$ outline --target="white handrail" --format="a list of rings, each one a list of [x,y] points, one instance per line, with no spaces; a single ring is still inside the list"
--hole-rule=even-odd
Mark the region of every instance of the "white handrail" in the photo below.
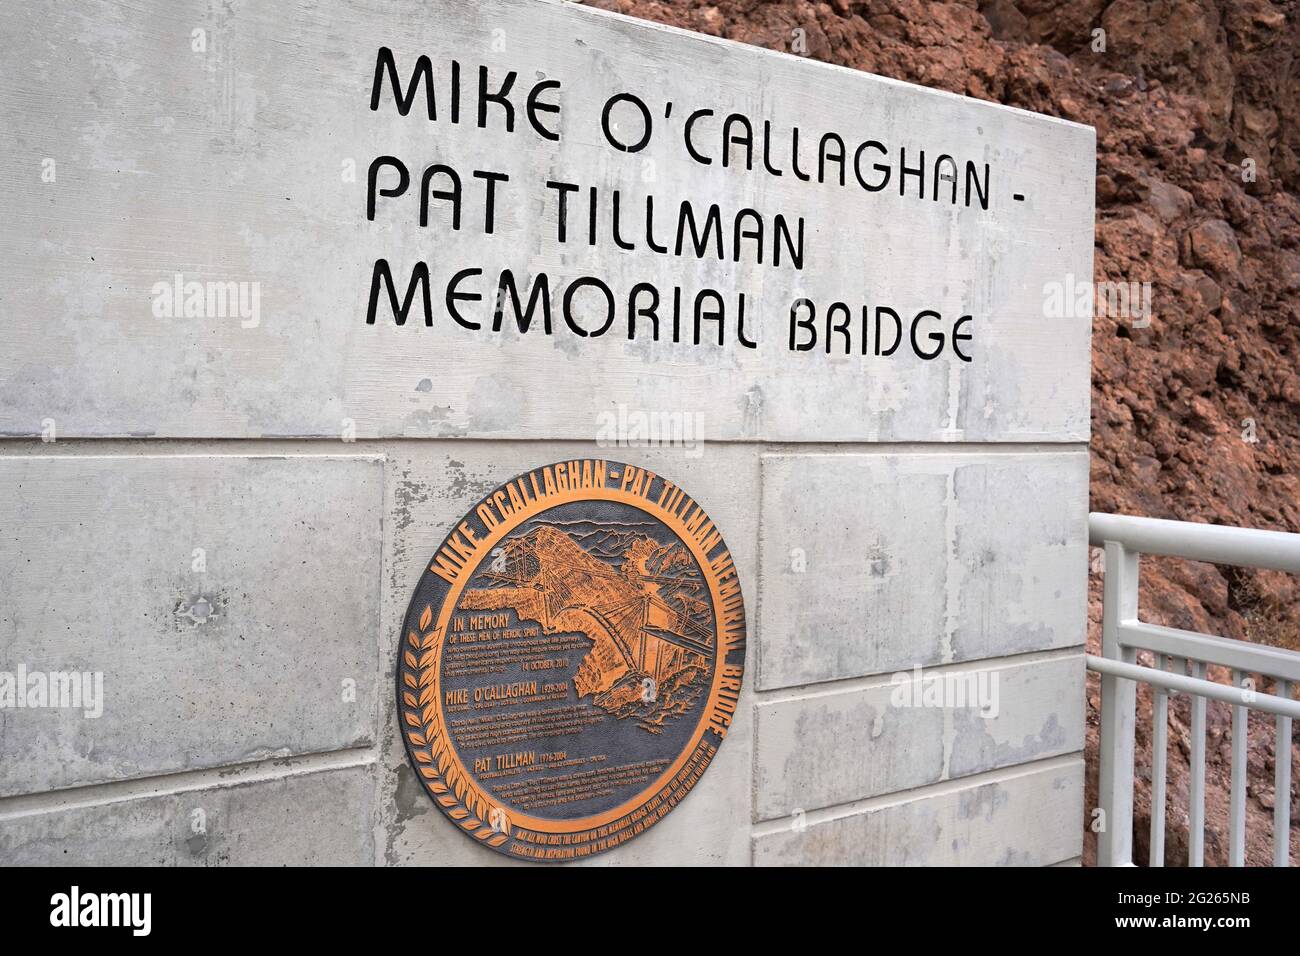
[[[1300,573],[1300,534],[1123,515],[1092,513],[1089,517],[1089,538],[1092,545],[1101,546],[1107,541],[1121,542],[1130,550],[1142,554],[1177,557],[1227,565],[1244,566]]]
[[[1216,699],[1233,704],[1229,862],[1240,867],[1245,861],[1245,769],[1247,713],[1250,708],[1276,715],[1274,830],[1274,866],[1289,866],[1291,721],[1300,715],[1300,703],[1290,699],[1290,690],[1300,676],[1300,653],[1141,622],[1138,617],[1139,556],[1149,554],[1300,573],[1300,535],[1121,515],[1090,514],[1089,541],[1105,550],[1101,657],[1087,655],[1087,666],[1101,675],[1099,773],[1102,829],[1099,834],[1098,861],[1101,865],[1131,865],[1136,680],[1156,687],[1153,715],[1151,866],[1163,865],[1164,844],[1167,694],[1188,693],[1192,699],[1189,866],[1203,863],[1205,779],[1205,700]],[[1234,687],[1205,680],[1207,663],[1230,667]],[[1259,692],[1246,679],[1251,673],[1274,680],[1275,694]],[[1139,666],[1135,659],[1139,649],[1156,654],[1157,668]]]
[[[1140,665],[1126,663],[1092,655],[1086,655],[1087,668],[1097,672],[1144,682],[1154,686],[1222,701],[1235,705],[1244,705],[1250,708],[1273,714],[1300,719],[1300,702],[1257,691],[1252,691]]]

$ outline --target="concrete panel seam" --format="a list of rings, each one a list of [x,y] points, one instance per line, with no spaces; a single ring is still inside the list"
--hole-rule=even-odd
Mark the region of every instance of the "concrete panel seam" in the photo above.
[[[1055,443],[1028,442],[1024,443],[970,441],[949,443],[937,442],[841,442],[837,443],[811,442],[805,445],[765,442],[760,456],[761,460],[791,458],[887,457],[912,454],[941,456],[986,454],[999,455],[1035,454],[1044,455],[1088,455],[1088,443],[1075,441]]]
[[[179,452],[167,453],[149,448],[146,442],[131,443],[129,447],[138,450],[134,454],[118,453],[79,454],[76,448],[70,447],[60,454],[20,455],[0,456],[25,461],[57,461],[67,459],[102,461],[117,460],[135,461],[140,459],[201,460],[224,458],[289,461],[325,461],[383,463],[387,456],[381,452],[357,453],[331,453],[319,454],[263,451],[257,452],[232,450],[219,453],[199,452]],[[61,440],[58,444],[72,446],[79,443]],[[249,445],[261,447],[261,442],[251,441]],[[0,450],[6,447],[0,443]]]
[[[803,818],[806,825],[810,826],[925,799],[996,783],[1002,783],[1025,776],[1045,771],[1069,769],[1074,766],[1082,766],[1084,752],[1077,751],[940,782],[925,786],[831,806],[806,810]],[[791,828],[792,816],[785,816],[752,824],[750,836],[754,839],[774,833],[788,832]]]
[[[912,674],[909,670],[883,673],[773,689],[754,691],[756,707],[771,704],[815,699],[821,697],[881,688],[889,685],[895,673]],[[922,668],[924,674],[938,676],[1037,664],[1068,658],[1076,658],[1083,669],[1083,643],[1066,647],[1031,651],[1016,654],[926,666]]]
[[[974,440],[954,442],[925,441],[878,442],[856,441],[832,442],[823,441],[795,442],[736,439],[708,439],[707,444],[761,448],[760,457],[871,455],[979,453],[1000,454],[1048,454],[1087,453],[1088,441],[1075,439],[1066,441],[984,442]],[[127,457],[125,449],[147,449],[189,445],[219,448],[213,455],[238,455],[240,446],[264,448],[268,445],[287,445],[305,449],[342,443],[339,438],[330,436],[263,436],[259,437],[197,436],[67,436],[49,444],[31,435],[0,435],[0,456],[26,448],[43,449],[47,457],[75,454],[79,448],[123,448],[122,455],[108,450],[95,453],[104,457]],[[382,456],[388,446],[420,446],[432,441],[475,445],[479,444],[524,443],[539,445],[562,443],[581,445],[591,444],[591,439],[526,437],[506,438],[479,438],[463,436],[441,436],[433,438],[396,436],[381,438],[360,437],[346,444],[357,446],[357,452],[323,453],[329,457],[357,458]],[[190,455],[206,457],[206,452],[176,452],[175,456]],[[283,453],[264,452],[255,457],[283,457]],[[319,452],[303,450],[303,456],[319,456]]]
[[[382,454],[376,457],[380,467],[380,486],[379,531],[380,553],[374,569],[375,607],[377,611],[375,640],[376,692],[371,698],[372,712],[371,716],[372,734],[371,739],[377,748],[382,745],[384,717],[387,711],[381,702],[388,670],[387,655],[392,642],[384,626],[385,582],[389,569],[390,552],[388,547],[387,532],[385,517],[392,506],[388,484],[388,455]],[[378,781],[375,785],[375,801],[379,798]]]
[[[0,798],[0,822],[89,807],[202,790],[224,789],[248,784],[316,774],[330,771],[375,765],[379,761],[376,745],[286,758],[274,757],[254,762],[157,775],[43,792]]]

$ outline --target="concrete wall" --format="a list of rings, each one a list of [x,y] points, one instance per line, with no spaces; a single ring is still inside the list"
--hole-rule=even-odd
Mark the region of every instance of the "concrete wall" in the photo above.
[[[1090,129],[554,3],[211,4],[154,0],[143,5],[28,3],[0,9],[0,61],[21,67],[0,93],[0,168],[13,209],[0,243],[0,671],[103,673],[103,715],[64,708],[0,708],[0,863],[506,863],[455,831],[418,787],[398,735],[392,687],[400,624],[415,584],[438,543],[477,498],[516,473],[562,458],[610,456],[673,478],[709,512],[733,552],[746,598],[750,643],[741,711],[722,749],[687,799],[652,830],[589,864],[1065,863],[1081,853],[1089,321],[1043,317],[1043,288],[1091,273],[1093,141]],[[551,175],[607,184],[640,182],[652,158],[656,188],[807,215],[816,231],[804,273],[547,246],[548,214],[532,201],[505,204],[494,236],[421,229],[409,214],[365,217],[366,164],[381,152],[427,163],[437,153],[468,165],[491,158],[519,183]],[[363,324],[376,257],[448,271],[459,263],[746,289],[760,308],[760,348],[694,349],[670,343],[473,333],[439,317],[432,327]],[[992,164],[999,192],[987,210],[741,176],[693,167],[665,143],[636,158],[610,152],[590,126],[604,97],[625,88],[798,124],[967,155]],[[566,103],[559,145],[442,126],[367,108],[377,47],[562,79]],[[929,306],[976,315],[975,361],[881,361],[784,350],[783,308],[795,295]],[[256,325],[226,316],[157,316],[151,290],[179,272],[194,280],[259,282],[262,309]],[[692,449],[597,445],[601,411],[692,414],[704,443]],[[997,676],[998,708],[897,706],[899,688],[916,680]]]

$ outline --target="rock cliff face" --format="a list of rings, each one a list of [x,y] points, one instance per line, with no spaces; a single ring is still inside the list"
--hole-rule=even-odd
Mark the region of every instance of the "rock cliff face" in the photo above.
[[[1151,283],[1151,321],[1100,315],[1093,324],[1092,509],[1300,532],[1300,49],[1300,2],[1257,0],[833,0],[817,4],[798,0],[588,0],[590,5],[1082,122],[1098,129],[1096,282]],[[1300,588],[1295,578],[1188,563],[1144,561],[1142,607],[1147,620],[1300,649]],[[1294,773],[1292,794],[1273,794],[1273,722],[1251,719],[1248,863],[1268,863],[1273,800],[1292,800],[1292,857],[1300,862],[1300,773]],[[1225,862],[1230,713],[1226,706],[1210,705],[1206,863]],[[1170,865],[1186,863],[1188,705],[1179,699],[1172,705],[1167,855]],[[1137,849],[1145,861],[1150,758],[1149,721],[1139,720]],[[1096,679],[1089,688],[1089,807],[1095,806]],[[1101,578],[1093,573],[1090,642],[1096,647]]]

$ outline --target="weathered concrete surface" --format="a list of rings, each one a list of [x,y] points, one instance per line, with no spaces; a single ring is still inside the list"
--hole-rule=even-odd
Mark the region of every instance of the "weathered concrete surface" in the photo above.
[[[910,789],[943,777],[933,775],[947,754],[949,777],[976,773],[975,782],[1006,772],[994,768],[1077,749],[1082,723],[1071,681],[1078,656],[1055,652],[957,666],[994,669],[1002,674],[999,718],[932,710],[884,711],[878,736],[875,717],[855,724],[856,705],[872,697],[872,682],[840,681],[763,694],[753,691],[752,657],[741,713],[724,747],[688,799],[652,831],[591,863],[614,865],[646,862],[729,864],[787,859],[764,849],[765,822],[751,847],[751,812],[765,818],[799,809],[836,815],[849,812],[869,794],[890,794],[894,803],[907,803]],[[352,742],[367,752],[378,746],[377,803],[350,810],[354,825],[366,830],[375,863],[502,862],[446,825],[413,782],[402,750],[387,687],[396,646],[383,635],[396,633],[415,578],[448,526],[479,495],[544,453],[536,443],[462,442],[388,444],[383,488],[365,496],[387,500],[382,549],[381,658],[376,665],[381,736],[374,744],[362,735]],[[760,460],[755,446],[705,445],[699,458],[668,450],[610,449],[556,442],[544,447],[549,460],[602,452],[634,460],[678,479],[714,516],[737,560],[753,625],[756,598],[747,582],[757,581]],[[350,445],[356,457],[289,456],[296,443],[265,443],[267,457],[192,458],[201,443],[173,445],[171,456],[116,457],[117,442],[111,455],[88,459],[78,447],[53,446],[59,466],[77,471],[88,461],[111,461],[121,469],[230,468],[238,474],[252,462],[277,463],[286,474],[303,465],[327,475],[340,464],[379,476],[378,443]],[[106,835],[117,810],[90,810],[100,802],[123,803],[99,787],[0,800],[0,819],[20,811],[24,847],[46,830],[56,843],[62,839],[62,800],[85,801],[77,810],[88,834]],[[805,777],[796,761],[817,756],[828,764],[816,772],[812,795],[772,789]],[[214,717],[218,738],[238,732],[244,718],[261,714],[265,701]],[[973,863],[989,858],[991,837],[972,832],[953,859]],[[0,464],[0,473],[14,474],[20,466],[54,473],[49,456],[8,454]],[[284,594],[312,580],[287,567],[271,574]],[[166,776],[132,783],[129,768],[118,786],[146,786],[165,792],[172,784]],[[831,862],[841,858],[818,842],[803,859]],[[148,568],[152,556],[136,548],[120,566]],[[1074,794],[1038,789],[1034,798],[1075,800]],[[290,500],[275,505],[286,523],[298,514]],[[851,839],[879,843],[877,831],[852,832]],[[228,856],[211,856],[211,861],[244,861],[240,844]],[[248,840],[259,839],[261,822],[249,817]],[[890,764],[890,754],[906,752],[912,765]],[[161,837],[149,837],[151,853],[167,849]],[[1018,843],[1010,861],[1031,862]],[[238,511],[230,502],[214,507],[226,516]],[[763,601],[771,620],[781,623],[778,611]],[[1033,841],[1039,831],[1029,828],[1018,839]],[[215,763],[200,748],[194,759]],[[199,771],[207,787],[219,780]],[[931,800],[930,789],[921,789],[917,799]],[[265,501],[249,494],[250,507]]]
[[[874,679],[850,690],[837,683],[805,693],[761,699],[755,708],[754,802],[755,820],[767,820],[921,786],[1082,750],[1084,665],[1081,653],[1055,653],[925,670],[919,682],[910,671],[905,679]],[[926,694],[939,686],[930,681],[960,682],[967,706],[924,706]]]
[[[0,435],[40,435],[48,418],[65,435],[240,437],[337,434],[590,439],[595,412],[622,404],[703,413],[709,438],[792,440],[1085,440],[1088,426],[1088,318],[1043,319],[1044,285],[1092,275],[1094,131],[1087,127],[559,3],[514,0],[360,3],[209,4],[204,0],[82,6],[39,0],[4,9],[0,62],[21,65],[20,82],[0,90],[0,178],[16,184],[0,244],[0,295],[9,311],[0,369]],[[504,267],[522,276],[545,271],[561,286],[587,273],[605,278],[622,304],[637,281],[687,289],[747,293],[751,350],[737,344],[733,325],[724,347],[627,338],[625,318],[601,338],[578,337],[557,317],[555,335],[490,331],[496,274]],[[687,200],[718,203],[726,220],[745,207],[807,223],[805,268],[733,259],[729,235],[725,261],[556,240],[558,203],[544,186],[548,178],[624,191],[625,215],[656,195],[661,212]],[[945,331],[964,312],[973,315],[972,361],[917,358],[906,343],[890,358],[787,350],[789,307],[799,296],[851,307],[887,305],[906,317],[937,309]],[[421,228],[417,187],[365,214],[369,163],[388,153],[418,172],[433,161],[451,163],[467,182],[463,227],[453,233],[438,205]],[[426,259],[433,270],[434,323],[365,325],[373,263],[385,257],[402,276]],[[517,70],[515,132],[505,133],[494,104],[488,128],[446,122],[449,60],[498,78]],[[259,317],[155,317],[153,286],[184,281],[259,283]],[[430,56],[444,112],[432,123],[420,102],[403,118],[386,97],[379,111],[369,109],[378,49],[394,50],[404,83],[420,53]],[[644,97],[661,125],[643,152],[623,153],[603,141],[600,118],[607,98],[628,90]],[[720,163],[723,118],[738,111],[759,131],[769,119],[780,176]],[[788,158],[795,125],[803,129],[803,166],[816,161],[816,139],[831,131],[848,147],[847,185],[799,181]],[[936,158],[954,156],[965,196],[965,162],[990,165],[988,208],[932,199]],[[537,136],[523,117],[525,88],[543,77],[559,81],[558,143]],[[852,167],[857,144],[884,145],[894,177],[877,193],[858,186]],[[476,332],[447,317],[441,295],[451,274],[469,266],[486,273],[463,288],[486,298],[463,307]],[[715,111],[699,125],[711,165],[691,161],[682,141],[685,120],[696,108]],[[476,169],[507,173],[489,236]],[[913,176],[900,196],[900,162],[914,163],[927,153],[924,200]],[[863,159],[864,176],[877,185],[874,148]],[[55,162],[56,181],[41,182],[45,159]]]
[[[966,454],[951,452],[763,456],[759,656],[759,688],[772,689],[912,668],[1083,644],[1086,613],[1086,515],[1088,460],[1084,452]]]
[[[0,797],[364,745],[375,739],[383,496],[382,461],[374,457],[205,455],[0,457],[0,671],[102,673],[102,715],[86,719],[85,709],[0,709]]]
[[[1083,762],[1081,757],[1064,757],[959,783],[942,784],[928,790],[881,798],[827,815],[809,814],[805,819],[774,822],[755,828],[754,861],[755,865],[954,865],[977,866],[1008,865],[1043,866],[1071,859],[1079,854],[1081,843],[1080,821],[1083,811]]]
[[[181,789],[152,796],[142,795],[67,806],[52,804],[49,810],[8,813],[0,806],[0,858],[8,865],[177,866],[245,865],[250,866],[370,865],[373,861],[373,835],[369,825],[374,809],[375,775],[373,764],[303,773],[284,767],[271,777],[241,782],[235,772],[230,782],[204,789]]]

